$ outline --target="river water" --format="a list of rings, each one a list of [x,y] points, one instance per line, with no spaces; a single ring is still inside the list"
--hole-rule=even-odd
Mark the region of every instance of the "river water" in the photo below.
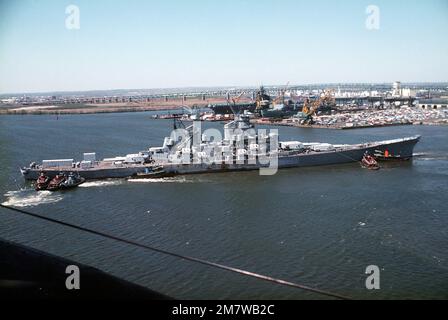
[[[281,140],[317,141],[335,143],[354,143],[403,137],[421,134],[422,139],[415,149],[416,157],[410,162],[387,165],[377,172],[362,169],[358,164],[281,170],[276,176],[261,176],[256,172],[208,174],[142,181],[112,180],[86,183],[75,190],[62,193],[34,192],[30,183],[23,182],[18,168],[43,159],[81,158],[83,152],[96,152],[98,158],[122,155],[161,145],[164,136],[169,135],[172,125],[170,120],[153,120],[150,113],[112,114],[49,116],[0,116],[0,199],[2,203],[167,250],[232,266],[335,292],[359,299],[402,298],[448,298],[448,127],[424,126],[408,126],[340,131],[283,127],[278,128]],[[84,263],[176,298],[189,299],[319,299],[319,295],[268,283],[155,253],[0,209],[0,237]],[[370,291],[365,288],[365,268],[370,265],[378,265],[381,271],[381,290]],[[205,127],[219,127],[223,124],[215,123]]]

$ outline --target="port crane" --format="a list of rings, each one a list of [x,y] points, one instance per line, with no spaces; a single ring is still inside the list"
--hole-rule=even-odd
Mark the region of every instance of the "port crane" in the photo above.
[[[244,96],[245,92],[243,91],[236,97],[230,98],[230,96],[228,96],[227,101],[235,117],[237,114],[234,109],[235,106],[236,108],[236,105],[241,99]]]
[[[289,87],[290,82],[288,81],[286,85],[283,89],[280,90],[280,93],[276,99],[273,100],[274,104],[280,103],[280,101],[283,105],[285,102],[285,94],[287,90]]]
[[[237,97],[231,98],[232,101],[235,106],[241,99],[245,93],[244,91],[240,93]]]
[[[335,100],[334,93],[332,90],[325,90],[323,94],[316,100],[312,102],[311,103],[308,97],[305,101],[302,110],[302,114],[300,123],[302,124],[306,124],[310,125],[314,123],[313,116],[315,116],[319,108],[324,105],[328,105],[335,104]]]
[[[271,103],[271,99],[269,95],[266,92],[263,86],[262,85],[258,91],[257,90],[256,101],[256,111],[259,112],[261,110],[269,107]]]

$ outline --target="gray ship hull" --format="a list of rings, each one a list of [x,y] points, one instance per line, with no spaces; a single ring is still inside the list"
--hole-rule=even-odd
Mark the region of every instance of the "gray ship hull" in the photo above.
[[[410,159],[413,155],[413,149],[420,139],[420,137],[409,138],[355,145],[349,150],[340,150],[324,152],[301,153],[282,156],[281,154],[278,158],[278,169],[287,168],[302,167],[319,166],[341,164],[355,162],[360,162],[366,152],[373,154],[377,151],[385,152],[387,150],[391,155],[398,156],[402,159]],[[258,170],[262,167],[267,167],[267,165],[258,163],[256,164],[203,164],[181,165],[173,165],[165,166],[165,170],[177,174],[187,174],[213,172]]]
[[[318,166],[340,164],[360,161],[366,151],[373,154],[377,151],[385,152],[403,159],[410,159],[413,155],[413,149],[420,139],[420,136],[415,137],[362,144],[348,146],[331,151],[322,152],[294,153],[280,153],[278,159],[278,168],[284,168]],[[37,168],[25,168],[21,170],[23,175],[26,180],[37,180],[40,172],[44,171],[46,175],[53,177],[59,173],[63,173],[76,172],[86,179],[91,180],[115,178],[128,178],[134,176],[138,173],[143,173],[149,167],[146,165],[133,165],[116,167],[112,165],[108,167],[96,167],[87,169],[73,168],[49,168],[45,169]],[[197,164],[164,164],[164,170],[170,174],[192,174],[216,172],[257,170],[267,166],[259,163],[253,164],[246,163],[242,164],[207,164],[203,163]]]
[[[67,174],[71,172],[75,173],[79,173],[79,175],[87,180],[111,179],[118,178],[125,178],[133,176],[139,173],[145,172],[145,169],[148,167],[141,165],[143,166],[121,167],[98,168],[84,169],[74,168],[52,168],[40,169],[25,168],[21,170],[23,177],[27,180],[37,180],[41,172],[45,172],[46,175],[52,178],[58,174],[61,173]]]

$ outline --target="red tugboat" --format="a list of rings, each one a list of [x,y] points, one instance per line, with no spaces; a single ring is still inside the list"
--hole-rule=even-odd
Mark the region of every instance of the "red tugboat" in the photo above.
[[[42,172],[41,172],[39,177],[35,185],[35,190],[38,191],[46,190],[48,186],[51,179]]]
[[[366,152],[364,155],[362,160],[361,161],[362,167],[371,170],[379,170],[380,168],[379,164],[378,163],[374,157],[370,155]]]
[[[61,185],[66,179],[65,175],[59,174],[52,179],[48,185],[47,190],[51,191],[55,191],[59,190]]]

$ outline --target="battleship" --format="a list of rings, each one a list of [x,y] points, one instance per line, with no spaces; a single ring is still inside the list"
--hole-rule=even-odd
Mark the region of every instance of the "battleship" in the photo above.
[[[273,169],[273,174],[279,169],[286,168],[331,165],[361,161],[366,153],[371,154],[386,154],[388,158],[406,160],[412,158],[415,145],[419,142],[421,136],[416,136],[382,141],[353,144],[333,144],[317,142],[283,141],[278,141],[278,133],[274,130],[257,133],[248,115],[237,115],[234,120],[224,125],[224,136],[221,140],[200,131],[200,123],[195,122],[187,127],[179,119],[174,120],[174,130],[170,137],[165,137],[162,147],[151,147],[144,151],[132,154],[96,161],[96,153],[85,153],[82,162],[71,159],[43,160],[40,165],[33,161],[29,166],[20,168],[21,173],[26,180],[37,180],[42,172],[51,178],[59,174],[76,174],[85,179],[132,178],[152,171],[156,168],[161,169],[169,176],[191,174],[233,171],[264,170]]]

